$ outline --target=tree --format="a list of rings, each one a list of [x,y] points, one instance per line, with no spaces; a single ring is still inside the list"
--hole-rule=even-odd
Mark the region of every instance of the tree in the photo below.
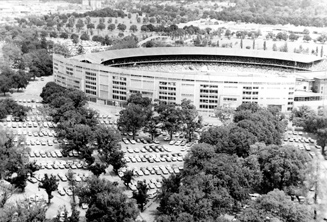
[[[77,29],[77,30],[79,33],[81,29],[85,26],[83,20],[82,19],[78,19],[76,25],[75,25]]]
[[[183,99],[181,105],[182,109],[181,110],[182,128],[183,131],[186,132],[187,137],[190,142],[193,138],[193,135],[196,130],[197,129],[201,127],[202,118],[199,116],[195,106],[192,104],[190,100]]]
[[[173,132],[174,133],[180,130],[182,126],[182,122],[181,113],[180,109],[176,109],[175,105],[173,104],[165,105],[167,104],[160,104],[157,109],[157,111],[159,114],[159,119],[161,123],[162,121],[162,127],[163,129],[168,131],[171,139],[172,139]]]
[[[117,122],[118,127],[124,132],[132,132],[134,140],[135,138],[136,132],[144,126],[149,116],[150,111],[148,109],[132,103],[131,102],[124,110],[120,111],[120,116]]]
[[[310,159],[308,155],[301,150],[299,150],[292,146],[283,146],[281,147],[274,145],[267,146],[259,144],[253,146],[251,154],[257,155],[258,160],[263,177],[261,188],[263,192],[267,192],[271,191],[275,189],[286,190],[290,193],[294,192],[292,189],[295,187],[303,187],[306,177],[312,169],[310,166]]]
[[[57,38],[58,37],[58,33],[55,31],[51,32],[50,33],[50,38]]]
[[[272,49],[273,51],[277,51],[277,46],[274,42]]]
[[[67,33],[63,32],[64,33],[61,33],[59,37],[64,39],[68,39],[68,37],[69,37]]]
[[[145,131],[143,132],[148,132],[151,136],[151,137],[152,142],[157,135],[158,133],[158,127],[157,127],[160,122],[158,117],[151,116],[147,121],[145,125],[143,130]]]
[[[40,96],[42,99],[44,103],[49,103],[51,102],[50,97],[54,94],[61,93],[65,91],[65,88],[59,85],[54,82],[48,82],[43,88],[41,93]]]
[[[288,45],[286,41],[285,44],[282,46],[281,46],[279,50],[282,52],[288,52]]]
[[[224,126],[229,125],[227,124],[231,123],[233,114],[234,112],[233,108],[232,108],[228,106],[218,106],[218,107],[214,109],[214,111],[215,117],[216,117],[222,122]]]
[[[134,178],[134,174],[132,170],[127,170],[121,178],[124,183],[125,186],[129,186],[129,185],[132,181]]]
[[[0,198],[0,208],[4,208],[7,202],[17,190],[8,182],[4,180],[1,180],[0,183],[0,190],[2,194]]]
[[[286,194],[282,191],[276,189],[261,197],[258,197],[255,201],[251,202],[249,206],[243,210],[239,217],[238,217],[241,222],[259,222],[266,221],[267,218],[271,218],[270,222],[273,218],[278,219],[281,221],[288,221],[292,220],[300,222],[311,221],[313,216],[309,210],[307,205],[301,205],[290,200]]]
[[[113,31],[116,27],[116,25],[114,24],[109,24],[108,26],[108,30]]]
[[[228,28],[225,32],[225,36],[229,38],[230,38],[230,37],[232,34],[230,30]]]
[[[325,148],[327,144],[327,128],[322,128],[317,130],[317,144],[322,147],[322,155],[325,155]]]
[[[119,23],[117,26],[117,29],[123,32],[126,30],[126,25],[124,24]]]
[[[130,27],[130,31],[134,32],[138,31],[138,29],[136,25],[131,25]]]
[[[97,29],[101,31],[105,29],[105,27],[106,27],[104,23],[100,23],[97,25]]]
[[[103,164],[97,163],[93,164],[88,166],[88,170],[89,170],[97,177],[99,177],[101,174],[106,172],[106,170],[107,166]]]
[[[7,204],[1,213],[1,221],[7,222],[16,221],[38,221],[42,222],[46,221],[46,213],[48,208],[47,207],[44,200],[41,200],[43,199],[37,201],[33,200],[32,201],[28,198],[21,200],[15,202],[11,204]]]
[[[282,40],[286,41],[288,38],[288,36],[286,32],[280,32],[276,35],[276,39],[281,40]]]
[[[80,37],[81,40],[89,41],[90,39],[90,37],[85,31]]]
[[[77,54],[80,55],[85,54],[85,50],[82,44],[79,44],[77,48]]]
[[[147,97],[143,97],[141,93],[134,93],[136,94],[131,94],[127,101],[127,105],[131,104],[132,103],[136,105],[140,105],[140,106],[145,108],[150,106],[152,101],[151,100],[151,99]]]
[[[138,181],[137,186],[137,190],[135,191],[133,191],[133,198],[137,200],[136,201],[142,213],[144,211],[144,207],[148,201],[148,197],[149,195],[147,193],[149,189],[146,183],[141,181]]]
[[[94,24],[93,23],[89,23],[88,25],[87,23],[87,29],[91,30],[95,28]]]
[[[312,40],[311,36],[309,34],[305,34],[303,37],[303,41],[304,41],[308,42]]]
[[[5,76],[1,75],[0,78],[0,92],[4,94],[5,96],[6,94],[6,93],[10,91],[11,86],[10,85],[11,83],[9,82],[11,82],[9,78]]]
[[[68,170],[67,175],[68,183],[69,187],[72,191],[72,202],[74,207],[76,203],[77,190],[76,192],[77,184],[77,183],[75,179],[75,172],[71,170]]]
[[[189,221],[213,221],[217,218],[232,210],[236,210],[240,209],[241,204],[245,202],[249,196],[249,191],[253,185],[252,183],[253,179],[251,174],[248,169],[237,157],[224,154],[215,154],[214,148],[206,144],[199,144],[192,147],[189,155],[187,155],[182,176],[178,175],[169,179],[163,183],[162,190],[159,194],[160,204],[158,209],[160,213],[158,221],[177,221],[187,217]],[[183,215],[181,218],[179,215]]]
[[[18,72],[11,77],[12,85],[12,87],[17,88],[17,90],[21,89],[25,89],[28,84],[28,78],[24,71],[19,70]]]
[[[93,150],[91,146],[90,148],[90,145],[93,139],[92,140],[93,136],[92,128],[89,126],[85,124],[70,124],[69,122],[65,122],[63,123],[58,125],[57,134],[57,138],[61,141],[66,141],[66,143],[62,144],[62,147],[64,155],[67,155],[70,151],[74,150],[80,153],[82,157],[89,161],[89,164],[92,164],[94,162],[94,158],[91,157]]]
[[[327,40],[327,34],[326,33],[322,33],[317,39],[317,41],[318,41],[324,44]]]
[[[76,190],[80,200],[80,203],[84,203],[88,204],[88,209],[86,213],[86,217],[87,221],[93,222],[98,221],[134,221],[139,213],[135,207],[135,203],[128,198],[119,188],[113,185],[113,183],[104,179],[99,179],[94,177],[90,177],[83,186],[78,186],[77,190]]]
[[[309,35],[310,33],[311,32],[307,29],[304,29],[303,32],[304,35]]]
[[[126,162],[124,158],[124,153],[120,150],[114,150],[110,155],[108,159],[108,164],[111,164],[113,168],[114,173],[117,174],[118,174],[119,169],[120,169],[126,166]]]
[[[90,16],[86,16],[85,21],[86,24],[90,24],[91,23],[91,19]]]
[[[51,200],[53,197],[52,192],[57,190],[58,188],[58,183],[56,177],[53,175],[52,174],[49,178],[48,174],[45,174],[43,179],[41,180],[39,184],[39,188],[44,189],[45,189],[46,192],[48,196],[48,204],[50,204]]]
[[[291,41],[295,41],[298,40],[299,36],[295,34],[292,32],[289,36],[289,40]]]

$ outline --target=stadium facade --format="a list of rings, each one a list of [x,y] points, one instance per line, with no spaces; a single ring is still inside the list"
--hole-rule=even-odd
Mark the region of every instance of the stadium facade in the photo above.
[[[315,56],[307,56],[286,53],[248,50],[239,50],[216,48],[208,48],[186,47],[180,48],[172,47],[170,48],[143,48],[116,50],[82,55],[69,58],[59,55],[54,55],[53,61],[55,82],[63,86],[75,88],[84,91],[91,101],[107,105],[119,105],[124,103],[131,94],[139,92],[144,96],[150,97],[154,101],[169,103],[179,103],[184,99],[190,99],[198,110],[204,112],[211,112],[216,106],[227,106],[236,107],[243,103],[255,102],[264,107],[277,106],[284,112],[292,111],[296,97],[296,90],[298,86],[298,78],[295,74],[299,71],[308,70],[323,58]],[[225,73],[203,69],[199,71],[192,70],[176,72],[170,72],[127,69],[126,66],[132,66],[161,63],[172,64],[177,62],[226,63],[260,65],[283,68],[292,70],[289,75],[273,75],[266,74],[264,69],[259,73]],[[321,94],[310,94],[310,101],[321,101]]]

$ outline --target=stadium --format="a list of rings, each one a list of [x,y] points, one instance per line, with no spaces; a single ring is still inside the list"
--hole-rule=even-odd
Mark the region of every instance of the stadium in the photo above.
[[[53,61],[55,82],[63,86],[76,88],[84,91],[91,101],[107,105],[123,105],[130,94],[138,92],[156,102],[179,104],[184,99],[190,99],[200,112],[211,112],[216,106],[223,106],[236,107],[243,103],[255,102],[264,107],[277,106],[284,112],[291,111],[297,103],[308,103],[321,104],[323,99],[325,79],[326,74],[318,70],[324,70],[325,64],[323,58],[317,56],[280,52],[257,50],[248,50],[223,48],[177,47],[167,47],[163,48],[139,48],[116,50],[86,54],[68,58],[61,55],[54,55]],[[316,80],[317,75],[322,77]]]

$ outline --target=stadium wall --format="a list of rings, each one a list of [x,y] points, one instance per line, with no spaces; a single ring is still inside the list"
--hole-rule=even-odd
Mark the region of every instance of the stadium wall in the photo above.
[[[179,103],[184,99],[190,99],[200,112],[212,112],[214,107],[219,106],[227,106],[236,107],[243,103],[255,102],[264,107],[273,106],[279,106],[283,112],[292,110],[294,103],[294,95],[296,79],[292,76],[282,77],[274,76],[271,79],[266,76],[244,74],[239,75],[197,72],[187,73],[174,73],[152,72],[110,67],[97,64],[84,63],[72,58],[68,58],[58,55],[54,55],[53,63],[54,69],[54,81],[62,86],[75,88],[84,91],[91,101],[107,105],[121,105],[126,101],[130,94],[139,92],[153,100],[157,100],[168,103]]]

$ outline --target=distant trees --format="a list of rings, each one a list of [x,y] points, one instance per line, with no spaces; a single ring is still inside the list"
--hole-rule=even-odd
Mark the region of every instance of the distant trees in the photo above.
[[[305,34],[303,38],[303,42],[304,41],[308,42],[312,40],[311,36],[309,34]]]
[[[90,36],[86,33],[83,33],[80,37],[81,40],[85,40],[86,41],[90,40]]]
[[[78,19],[76,25],[75,25],[77,29],[77,30],[79,33],[84,26],[85,26],[83,20],[82,19]]]
[[[114,24],[109,24],[108,26],[108,30],[113,31],[116,27],[116,25]]]
[[[100,23],[97,25],[97,29],[101,31],[105,29],[105,24],[104,23]]]
[[[68,39],[68,37],[69,37],[67,33],[63,32],[64,33],[61,33],[59,37],[64,39]]]
[[[123,24],[119,23],[117,26],[117,29],[123,32],[125,31],[127,27],[125,26],[127,25]]]
[[[136,25],[131,25],[130,27],[130,31],[134,32],[138,31],[138,29]]]

